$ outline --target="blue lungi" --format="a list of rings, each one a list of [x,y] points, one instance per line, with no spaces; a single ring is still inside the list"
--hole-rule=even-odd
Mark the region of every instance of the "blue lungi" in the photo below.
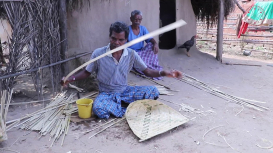
[[[131,103],[137,100],[148,99],[157,99],[159,95],[159,92],[156,87],[152,86],[128,86],[124,92],[122,93],[109,93],[103,92],[99,93],[99,94],[95,100],[93,106],[93,110],[94,114],[98,116],[99,118],[103,118],[108,119],[110,115],[111,114],[115,116],[116,117],[122,117],[125,113],[127,108],[121,107],[121,101],[125,102],[126,103]]]

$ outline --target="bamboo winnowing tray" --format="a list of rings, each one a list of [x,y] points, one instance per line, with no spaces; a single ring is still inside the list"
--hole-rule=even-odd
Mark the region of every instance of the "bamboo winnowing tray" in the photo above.
[[[128,106],[127,110],[125,115],[128,123],[134,134],[140,138],[140,141],[144,141],[150,138],[163,133],[183,124],[189,121],[190,120],[179,113],[179,112],[164,104],[160,102],[155,100],[146,99],[144,100],[139,100],[132,103]]]

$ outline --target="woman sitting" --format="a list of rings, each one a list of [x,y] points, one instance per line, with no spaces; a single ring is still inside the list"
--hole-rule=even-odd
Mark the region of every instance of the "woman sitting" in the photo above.
[[[145,63],[146,64],[148,68],[155,70],[161,71],[162,69],[163,68],[159,65],[157,53],[158,53],[158,46],[156,41],[152,38],[145,40],[146,44],[145,48],[144,45],[144,41],[142,42],[140,42],[129,47],[130,48],[136,51]],[[140,25],[142,20],[142,14],[139,10],[135,10],[131,12],[131,16],[130,19],[132,23],[133,24],[129,26],[129,34],[128,41],[131,41],[149,33],[145,26]],[[161,79],[161,77],[157,78],[152,78],[155,79]],[[138,72],[142,73],[139,71],[138,71]]]

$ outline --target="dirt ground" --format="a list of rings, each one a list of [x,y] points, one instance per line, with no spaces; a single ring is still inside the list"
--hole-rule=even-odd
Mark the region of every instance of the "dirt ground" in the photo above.
[[[192,57],[187,57],[184,51],[175,49],[169,50],[162,50],[159,52],[160,62],[165,69],[176,69],[194,77],[211,86],[226,93],[239,97],[266,102],[259,104],[270,109],[262,112],[245,107],[242,111],[242,106],[219,98],[180,81],[175,79],[165,78],[159,82],[179,91],[173,92],[174,96],[160,96],[160,101],[168,105],[178,111],[180,107],[172,103],[182,104],[182,103],[201,110],[211,112],[204,115],[180,111],[181,114],[192,120],[170,131],[140,143],[137,138],[130,129],[126,121],[124,121],[109,128],[94,137],[90,139],[89,138],[93,133],[91,132],[85,135],[74,134],[90,129],[94,126],[104,124],[105,120],[95,119],[78,123],[71,123],[68,134],[62,147],[60,139],[50,148],[51,143],[48,136],[40,138],[39,133],[20,130],[15,128],[8,132],[8,140],[0,144],[1,152],[9,153],[8,149],[23,153],[41,152],[40,153],[111,153],[125,153],[129,152],[136,153],[142,152],[153,153],[207,153],[212,152],[231,153],[235,152],[250,153],[260,153],[273,152],[272,144],[273,140],[273,114],[272,110],[273,96],[273,67],[268,66],[268,64],[273,64],[272,60],[261,60],[250,57],[224,54],[223,62],[261,65],[260,67],[256,66],[226,65],[215,60],[215,51],[210,53],[203,53],[192,47],[190,53]],[[11,106],[8,120],[15,119],[25,114],[41,108],[43,104],[30,104],[32,105]],[[154,83],[134,75],[130,73],[129,83],[139,85],[154,85]],[[17,98],[16,101],[30,101],[31,99],[21,95],[24,99]],[[173,102],[171,103],[161,100],[163,99]],[[271,147],[271,149],[263,149],[263,147]]]

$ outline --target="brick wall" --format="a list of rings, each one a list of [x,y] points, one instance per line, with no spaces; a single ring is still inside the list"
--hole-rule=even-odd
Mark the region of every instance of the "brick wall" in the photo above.
[[[243,13],[236,5],[236,8],[233,13],[231,13],[227,19],[227,20],[224,21],[224,39],[238,39],[236,35],[236,31],[237,27],[236,24],[238,19],[238,15],[243,14]],[[201,33],[197,34],[203,38],[205,37],[208,38],[215,38],[217,33],[217,26],[210,28],[208,32],[209,35],[199,34]],[[271,35],[273,36],[273,31],[267,31],[261,32],[263,31],[255,32],[249,31],[248,34],[251,35]],[[199,21],[197,25],[197,32],[202,32],[200,33],[206,32],[206,28],[203,27],[207,26],[203,23]],[[238,0],[239,4],[246,10],[255,2],[253,1],[247,2],[243,2],[239,0]],[[273,40],[273,37],[270,38],[258,37],[247,37],[244,39],[255,40]],[[255,0],[256,2],[259,1],[273,1],[273,0]]]

